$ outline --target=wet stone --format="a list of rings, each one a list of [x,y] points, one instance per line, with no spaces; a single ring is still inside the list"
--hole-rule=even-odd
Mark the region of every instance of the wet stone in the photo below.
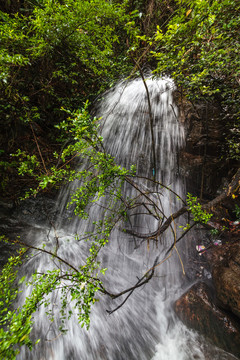
[[[179,318],[189,327],[196,330],[207,338],[217,346],[233,354],[238,357],[240,357],[240,323],[231,315],[217,307],[214,302],[211,288],[206,283],[200,282],[191,287],[191,288],[176,301],[174,305],[175,311]]]
[[[215,260],[212,271],[214,286],[215,284],[216,293],[217,297],[220,302],[222,307],[232,312],[240,319],[240,243],[236,243],[231,246],[227,244],[220,249],[215,253]]]

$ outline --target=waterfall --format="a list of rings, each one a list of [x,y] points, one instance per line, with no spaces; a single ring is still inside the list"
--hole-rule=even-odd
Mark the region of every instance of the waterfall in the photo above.
[[[135,290],[123,306],[110,315],[105,311],[115,309],[124,299],[112,300],[105,295],[99,295],[99,302],[92,307],[90,330],[82,329],[74,315],[66,324],[68,331],[64,336],[59,331],[59,303],[58,294],[53,294],[51,306],[54,312],[54,320],[50,323],[45,313],[46,309],[42,306],[34,316],[33,338],[42,340],[29,352],[26,348],[21,349],[18,360],[161,360],[178,360],[205,359],[206,347],[196,334],[189,330],[176,319],[171,306],[182,290],[181,285],[184,277],[182,264],[187,256],[186,240],[165,262],[156,267],[154,277],[143,286]],[[141,79],[120,83],[106,94],[99,104],[97,114],[102,117],[100,130],[104,140],[106,149],[115,159],[117,163],[127,168],[135,163],[138,177],[152,177],[154,172],[157,179],[184,198],[184,183],[179,174],[177,158],[178,151],[184,143],[184,130],[178,119],[178,111],[173,100],[174,83],[169,79],[150,79],[146,81],[151,99],[155,144],[156,164],[153,163],[151,133],[146,90]],[[134,285],[153,265],[157,256],[159,263],[166,258],[166,251],[173,242],[173,234],[170,229],[156,241],[140,239],[124,232],[118,227],[113,231],[109,242],[98,256],[108,270],[103,278],[105,287],[116,293]],[[33,244],[45,244],[47,250],[56,246],[54,232],[58,233],[58,255],[71,261],[74,266],[78,267],[88,250],[87,244],[75,240],[75,234],[81,235],[92,228],[92,221],[103,216],[100,206],[95,205],[91,207],[89,220],[85,221],[78,218],[67,219],[73,214],[65,210],[70,194],[76,185],[72,184],[62,190],[57,204],[60,214],[56,222],[55,229],[49,230],[48,225],[42,229],[41,234],[33,239],[29,234],[29,240]],[[144,191],[149,190],[149,195],[158,205],[167,217],[181,207],[181,203],[172,192],[147,180],[136,178],[136,182]],[[125,225],[143,234],[155,231],[159,222],[151,216],[142,214],[139,207],[138,213],[131,217],[129,223]],[[30,274],[36,270],[42,272],[54,267],[54,261],[46,254],[37,253],[27,264],[27,269],[21,270]],[[136,190],[129,186],[125,186],[125,195],[131,197],[136,195]],[[215,359],[224,359],[221,351],[217,352],[211,347],[207,347],[212,349]],[[28,294],[23,292],[19,300],[20,304]],[[174,224],[176,233],[178,226]]]

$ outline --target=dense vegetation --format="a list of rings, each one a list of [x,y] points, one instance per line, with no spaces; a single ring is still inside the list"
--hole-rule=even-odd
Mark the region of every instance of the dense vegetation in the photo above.
[[[126,202],[119,205],[117,201],[121,196],[121,186],[124,181],[132,182],[133,169],[121,169],[105,151],[102,140],[98,135],[96,119],[91,119],[86,104],[87,100],[93,101],[100,92],[109,87],[120,77],[142,73],[148,65],[157,74],[166,74],[173,77],[183,96],[193,102],[199,101],[219,106],[225,127],[225,156],[234,160],[239,160],[240,97],[239,22],[240,6],[237,1],[229,0],[214,1],[196,0],[103,1],[99,0],[78,1],[70,0],[25,0],[16,2],[9,0],[1,8],[0,14],[1,54],[0,63],[1,73],[0,83],[1,173],[1,188],[9,195],[9,178],[15,176],[16,158],[20,159],[19,174],[34,179],[35,186],[31,192],[35,194],[63,181],[82,180],[82,185],[72,199],[76,206],[76,213],[85,219],[88,215],[86,208],[97,193],[99,198],[110,192],[109,207],[117,206],[117,217],[107,216],[104,223],[95,224],[96,235],[89,237],[91,241],[90,253],[85,265],[77,269],[68,264],[68,270],[63,274],[57,269],[42,275],[35,274],[33,279],[34,289],[24,306],[17,312],[10,307],[18,293],[10,286],[15,282],[17,266],[24,260],[25,250],[21,250],[19,256],[11,259],[3,272],[0,291],[2,321],[0,353],[2,358],[14,359],[18,350],[14,346],[32,346],[29,336],[31,329],[31,317],[37,307],[45,301],[45,296],[54,290],[63,278],[71,282],[71,299],[76,299],[79,312],[79,322],[88,326],[90,307],[94,302],[97,291],[107,292],[97,275],[100,271],[97,256],[100,248],[105,245],[112,229],[118,221],[126,216]],[[193,197],[184,206],[184,211],[192,211],[194,218],[197,222],[207,222],[210,218]],[[70,164],[76,153],[91,160],[88,171],[75,171]],[[48,254],[63,262],[54,251]],[[150,276],[145,273],[142,283]],[[69,288],[63,288],[63,297]],[[67,305],[63,302],[63,315]],[[18,155],[13,157],[9,155],[14,152]]]
[[[53,127],[67,116],[61,109],[75,110],[82,106],[87,99],[93,100],[97,95],[118,78],[119,73],[129,72],[124,57],[126,50],[125,40],[128,35],[128,28],[124,25],[129,22],[130,17],[125,12],[123,6],[100,1],[68,1],[64,2],[52,1],[41,1],[35,2],[26,1],[19,3],[19,8],[13,7],[14,13],[1,12],[1,81],[0,85],[1,97],[0,109],[1,117],[1,154],[3,158],[2,167],[12,166],[5,162],[9,160],[9,153],[13,152],[19,147],[19,143],[33,143],[30,152],[34,152],[35,145],[33,140],[32,131],[40,135],[42,140],[47,137],[42,150],[48,158],[50,144],[56,144],[57,135]],[[7,178],[2,178],[2,188],[6,187]]]
[[[240,19],[239,14],[240,6],[237,2],[228,0],[218,1],[202,1],[177,1],[181,5],[173,18],[169,21],[166,32],[164,34],[159,27],[154,38],[157,44],[153,50],[153,54],[157,59],[157,69],[158,73],[170,73],[177,83],[182,89],[187,98],[193,101],[201,100],[212,105],[217,104],[221,109],[221,113],[222,121],[227,124],[226,129],[226,136],[228,144],[228,157],[240,160],[239,144],[240,126],[240,64],[239,57],[240,45],[239,41]]]

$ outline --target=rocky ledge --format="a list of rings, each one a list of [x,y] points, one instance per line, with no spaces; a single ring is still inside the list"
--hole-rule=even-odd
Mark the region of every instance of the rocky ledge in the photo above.
[[[177,316],[188,326],[196,330],[207,338],[217,346],[231,353],[240,358],[240,244],[238,240],[233,243],[226,243],[225,245],[219,246],[208,252],[208,260],[211,265],[212,281],[196,283],[189,289],[176,301],[174,306]]]

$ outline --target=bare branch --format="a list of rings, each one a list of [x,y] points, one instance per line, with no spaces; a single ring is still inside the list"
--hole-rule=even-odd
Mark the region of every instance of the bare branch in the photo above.
[[[155,141],[153,127],[153,118],[151,104],[150,96],[149,92],[144,75],[141,68],[139,64],[134,60],[134,61],[138,68],[146,91],[148,104],[149,114],[149,118],[151,133],[152,146],[153,162],[153,180],[157,179],[156,178],[156,162],[155,145]]]
[[[132,186],[146,198],[153,206],[155,208],[164,216],[166,217],[162,211],[154,201],[149,197],[147,192],[140,189],[139,185],[134,182],[133,180],[126,176],[126,178],[125,178],[128,183]],[[156,212],[156,216],[158,217],[158,215]]]
[[[179,238],[174,242],[168,250],[167,249],[166,255],[175,247],[176,243],[178,243],[184,236],[185,238],[185,235],[198,223],[194,222]]]
[[[229,197],[237,193],[239,193],[240,185],[240,168],[239,168],[233,177],[230,183],[225,191],[224,191],[218,196],[212,200],[207,203],[208,204],[203,205],[203,209],[208,210],[212,209],[213,208],[221,202],[225,200]]]
[[[7,240],[12,243],[18,244],[28,248],[31,249],[39,251],[47,254],[57,259],[61,262],[65,264],[73,270],[78,273],[79,271],[78,269],[73,266],[73,265],[66,261],[62,258],[60,257],[56,254],[43,248],[39,248],[29,244],[24,243],[23,241],[17,240],[9,240],[11,239]]]
[[[172,193],[183,202],[184,205],[186,205],[186,203],[180,195],[178,194],[168,186],[156,180],[151,179],[143,176],[135,175],[134,174],[134,178],[144,179],[152,182],[155,184],[159,185],[164,188],[168,190],[168,191]]]
[[[139,238],[146,239],[155,238],[160,235],[165,231],[166,231],[173,221],[174,220],[185,213],[189,211],[187,207],[185,206],[181,208],[176,212],[170,215],[162,225],[161,222],[160,222],[157,230],[151,233],[146,234],[142,234],[128,229],[125,230],[128,234],[139,237]]]
[[[46,167],[45,162],[42,155],[37,139],[32,125],[30,122],[30,126],[34,137],[34,140],[36,144],[41,160],[46,174],[48,175],[48,172]]]
[[[128,296],[126,297],[122,303],[113,310],[105,310],[110,314],[111,314],[116,311],[125,304],[125,303],[129,297],[130,297],[134,290],[142,286],[148,282],[153,277],[155,269],[158,259],[158,257],[157,257],[154,262],[153,266],[144,274],[142,278],[140,278],[136,284],[132,287],[125,290],[118,294],[111,294],[109,293],[107,294],[111,296],[111,298],[115,299],[129,292]]]
[[[130,229],[124,230],[129,234],[137,237],[142,239],[146,239],[155,238],[163,233],[170,225],[173,221],[175,219],[187,212],[189,212],[188,206],[184,206],[168,217],[163,224],[159,221],[158,229],[151,233],[146,234],[142,234]],[[239,193],[240,183],[240,167],[233,177],[227,189],[221,194],[214,199],[203,205],[202,208],[204,210],[209,210],[223,201],[234,194]],[[180,241],[186,233],[185,233],[176,241]],[[178,196],[175,192],[168,188],[167,189],[173,192],[177,196]],[[134,184],[134,187],[136,188],[138,187]],[[146,194],[143,195],[148,198]],[[133,183],[129,181],[130,184],[133,184]],[[142,191],[139,188],[138,191]],[[186,202],[181,199],[184,203]],[[169,252],[172,247],[168,250]],[[157,183],[156,181],[153,182]]]

